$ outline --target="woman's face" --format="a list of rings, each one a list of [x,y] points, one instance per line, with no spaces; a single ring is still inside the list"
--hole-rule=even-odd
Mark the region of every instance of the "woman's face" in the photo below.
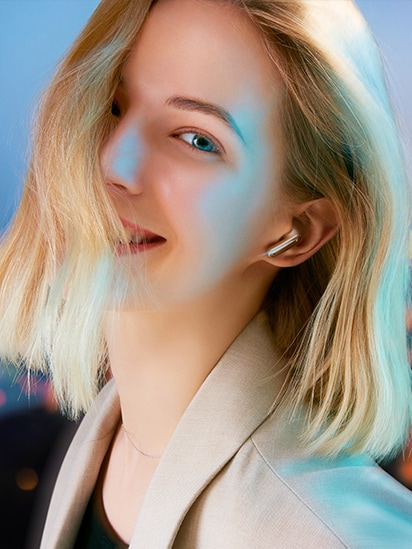
[[[282,142],[277,121],[283,91],[281,83],[259,40],[259,35],[245,15],[224,4],[202,0],[161,0],[154,5],[124,68],[113,106],[113,115],[116,119],[115,128],[104,145],[101,155],[102,170],[113,204],[130,236],[130,249],[118,244],[118,260],[136,264],[146,275],[153,295],[163,304],[219,295],[241,295],[250,282],[268,285],[276,271],[263,260],[265,250],[291,229],[290,221],[279,195],[279,184],[282,167]]]

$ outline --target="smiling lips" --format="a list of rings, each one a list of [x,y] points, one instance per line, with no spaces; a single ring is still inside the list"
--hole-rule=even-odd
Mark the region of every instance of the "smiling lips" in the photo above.
[[[121,221],[129,238],[128,245],[120,243],[116,246],[116,254],[121,255],[134,254],[149,250],[166,242],[165,238],[142,227],[121,218]]]

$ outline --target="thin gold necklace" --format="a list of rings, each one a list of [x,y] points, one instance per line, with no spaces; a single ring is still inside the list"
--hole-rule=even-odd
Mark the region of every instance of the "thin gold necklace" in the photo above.
[[[122,429],[125,436],[128,441],[137,452],[142,456],[146,458],[153,459],[159,459],[161,458],[163,454],[157,455],[148,454],[144,452],[137,446],[135,444],[131,438],[128,432],[122,423]]]

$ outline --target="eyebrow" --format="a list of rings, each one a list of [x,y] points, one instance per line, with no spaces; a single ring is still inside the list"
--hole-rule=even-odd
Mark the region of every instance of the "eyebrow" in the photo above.
[[[241,132],[231,114],[226,110],[220,106],[199,100],[177,96],[172,96],[166,102],[166,104],[181,110],[198,112],[216,117],[222,121],[232,130],[236,133],[244,144],[245,140]]]

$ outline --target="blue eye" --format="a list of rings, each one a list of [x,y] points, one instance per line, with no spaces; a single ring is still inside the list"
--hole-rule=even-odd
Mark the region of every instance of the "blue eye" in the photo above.
[[[212,140],[205,136],[199,133],[193,132],[185,132],[181,134],[178,137],[187,143],[194,148],[202,152],[220,153],[220,149]]]
[[[206,137],[199,134],[194,134],[194,136],[192,139],[192,145],[200,150],[207,152],[213,152],[217,149],[216,148],[212,141],[207,138]]]

